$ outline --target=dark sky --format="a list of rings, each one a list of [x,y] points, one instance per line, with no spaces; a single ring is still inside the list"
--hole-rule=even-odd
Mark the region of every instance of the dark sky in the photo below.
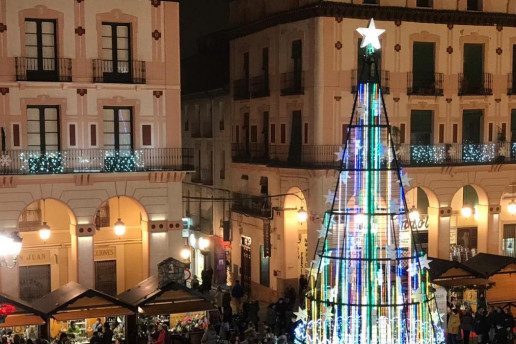
[[[223,29],[227,28],[229,0],[180,0],[180,20],[181,42],[181,57],[184,58],[195,54],[197,50],[197,38],[204,35]]]

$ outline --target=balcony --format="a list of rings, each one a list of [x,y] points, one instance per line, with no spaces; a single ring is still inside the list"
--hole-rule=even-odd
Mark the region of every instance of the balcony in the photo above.
[[[30,175],[53,174],[94,173],[144,172],[159,171],[184,171],[193,170],[193,150],[184,148],[155,148],[129,151],[120,151],[100,149],[79,149],[63,151],[24,151],[16,150],[6,151],[0,154],[0,175]]]
[[[407,95],[434,96],[443,96],[443,73],[435,73],[425,76],[426,75],[414,77],[414,73],[407,73]]]
[[[402,166],[411,167],[427,167],[438,166],[461,165],[482,165],[491,164],[516,163],[516,142],[504,142],[501,143],[463,144],[440,144],[422,145],[402,144],[397,146],[396,150],[399,161]]]
[[[116,83],[139,84],[146,84],[146,66],[144,61],[119,61],[96,59],[93,62],[93,83]]]
[[[335,152],[338,152],[341,146],[337,145],[302,145],[300,151],[292,153],[289,145],[269,145],[269,166],[280,167],[316,169],[330,169],[339,168],[341,163],[336,160]]]
[[[300,95],[304,94],[304,72],[291,72],[287,73],[281,73],[281,96],[294,95]]]
[[[39,81],[62,82],[72,82],[72,60],[68,58],[45,58],[15,57],[16,81]]]
[[[231,210],[235,212],[253,216],[269,218],[271,217],[272,211],[270,202],[270,198],[261,196],[254,196],[246,194],[236,193],[232,193],[232,197],[233,201],[232,205]]]
[[[383,70],[379,73],[381,73],[381,85],[382,91],[385,95],[390,93],[390,72],[388,71]],[[356,69],[354,69],[353,71],[352,69],[351,80],[351,91],[352,93],[356,93],[358,89],[358,73]]]
[[[204,168],[206,169],[202,169],[201,173],[202,179],[202,183],[206,185],[213,185],[213,173],[212,169]]]
[[[492,95],[492,73],[483,73],[478,79],[467,76],[460,72],[459,77],[459,82],[458,86],[459,90],[459,96],[476,95]]]
[[[270,94],[269,84],[269,80],[268,75],[262,75],[260,76],[254,77],[250,80],[251,88],[251,98],[255,98],[268,97]]]
[[[239,80],[235,80],[233,83],[233,99],[235,100],[239,100],[250,99],[249,83],[249,79],[241,79]]]
[[[247,146],[246,143],[232,143],[232,161],[236,163],[243,163],[266,164],[268,161],[268,156],[267,151],[268,147],[263,143],[249,143]]]
[[[18,229],[21,231],[25,231],[36,230],[40,228],[43,224],[42,215],[41,209],[25,209],[21,214],[20,219],[18,225]]]

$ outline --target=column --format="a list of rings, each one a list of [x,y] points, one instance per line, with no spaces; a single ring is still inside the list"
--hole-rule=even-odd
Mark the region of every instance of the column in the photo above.
[[[75,233],[72,236],[72,243],[75,237],[77,241],[76,248],[76,260],[77,282],[87,288],[95,288],[94,253],[93,246],[94,246],[93,237],[95,230],[95,226],[92,224],[82,224],[77,226]],[[72,250],[72,257],[74,256]],[[74,280],[71,277],[70,280]]]
[[[490,216],[488,210],[488,206],[479,204],[477,207],[478,214],[477,219],[477,252],[486,253],[488,252],[488,234],[489,218]]]
[[[438,244],[439,240],[439,225],[440,223],[439,208],[428,207],[428,257],[439,257],[439,248]]]
[[[488,230],[487,236],[488,238],[487,243],[488,241],[487,253],[499,255],[502,253],[501,247],[500,242],[501,244],[500,232],[501,234],[500,227],[500,219],[501,205],[497,204],[493,204],[488,206]]]
[[[439,220],[437,248],[438,255],[437,258],[449,260],[450,258],[450,223],[452,212],[451,207],[440,207],[439,210]]]

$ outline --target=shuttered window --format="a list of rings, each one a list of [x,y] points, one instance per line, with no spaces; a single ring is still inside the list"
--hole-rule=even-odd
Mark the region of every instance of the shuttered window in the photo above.
[[[109,260],[105,261],[95,261],[95,289],[109,295],[116,296],[117,294],[116,264],[116,260]]]
[[[31,302],[44,296],[51,292],[51,278],[50,265],[36,265],[32,266],[20,266],[19,269],[20,297],[22,299]]]

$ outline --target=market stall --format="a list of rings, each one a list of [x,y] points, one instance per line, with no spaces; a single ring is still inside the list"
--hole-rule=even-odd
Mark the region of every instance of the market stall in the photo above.
[[[5,294],[0,293],[0,327],[13,334],[17,334],[24,335],[24,337],[34,339],[39,336],[39,326],[45,324],[45,316],[43,312],[33,307],[32,305],[25,301]]]
[[[48,333],[54,338],[62,332],[66,332],[72,339],[74,343],[89,343],[89,339],[93,333],[93,325],[98,317],[102,323],[109,322],[114,333],[113,339],[123,343],[127,335],[126,317],[135,314],[137,308],[116,298],[93,289],[87,288],[75,282],[71,282],[39,299],[34,302],[33,306],[44,313],[47,320]]]

